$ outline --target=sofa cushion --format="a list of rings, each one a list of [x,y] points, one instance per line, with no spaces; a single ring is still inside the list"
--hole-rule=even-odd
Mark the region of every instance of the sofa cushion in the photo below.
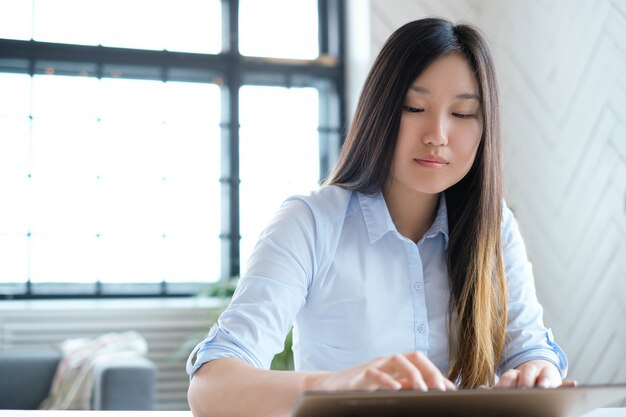
[[[94,370],[94,393],[92,405],[93,410],[153,410],[155,402],[156,366],[149,360],[142,357],[135,357],[97,364]]]
[[[10,350],[8,351],[0,351],[0,409],[36,409],[48,394],[52,381],[61,358],[61,351],[47,350],[24,350],[20,351]]]

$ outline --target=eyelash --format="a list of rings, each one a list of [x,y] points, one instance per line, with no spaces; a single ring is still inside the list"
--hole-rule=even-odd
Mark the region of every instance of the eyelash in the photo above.
[[[411,113],[420,113],[424,111],[424,109],[416,108],[404,105],[403,108],[404,111]]]
[[[405,111],[409,113],[420,113],[424,112],[424,109],[412,107],[404,105],[403,107],[403,111]],[[475,117],[475,115],[471,114],[452,113],[453,116],[463,120],[464,119],[469,119]]]
[[[472,114],[468,114],[452,113],[452,115],[458,118],[463,119],[469,119],[474,117],[474,115]]]

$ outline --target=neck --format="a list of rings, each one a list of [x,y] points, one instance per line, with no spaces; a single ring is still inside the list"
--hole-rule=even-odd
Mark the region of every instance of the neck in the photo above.
[[[417,243],[431,226],[434,221],[436,215],[439,199],[439,194],[426,194],[417,192],[409,189],[399,184],[395,184],[387,188],[383,194],[391,217],[399,233]]]

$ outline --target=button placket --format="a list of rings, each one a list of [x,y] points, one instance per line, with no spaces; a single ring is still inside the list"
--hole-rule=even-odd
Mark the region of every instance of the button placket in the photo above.
[[[418,351],[428,352],[429,348],[428,335],[428,324],[424,321],[427,317],[423,277],[423,269],[419,247],[412,241],[406,243],[406,248],[409,261],[409,273],[411,297],[414,309],[413,328],[415,339],[414,350]]]

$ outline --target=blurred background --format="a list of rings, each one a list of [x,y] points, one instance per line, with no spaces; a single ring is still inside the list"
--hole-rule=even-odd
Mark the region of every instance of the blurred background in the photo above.
[[[148,341],[147,357],[157,365],[156,409],[186,409],[187,376],[184,371],[186,341],[207,330],[228,298],[195,298],[213,285],[222,286],[241,272],[262,228],[288,195],[313,191],[333,167],[367,71],[387,37],[402,24],[421,17],[438,16],[479,26],[489,42],[497,65],[502,104],[507,202],[517,216],[534,269],[538,296],[545,309],[545,320],[570,358],[570,376],[584,383],[626,382],[626,70],[626,0],[438,0],[177,0],[2,0],[0,8],[0,351],[51,346],[67,339],[135,329]]]

